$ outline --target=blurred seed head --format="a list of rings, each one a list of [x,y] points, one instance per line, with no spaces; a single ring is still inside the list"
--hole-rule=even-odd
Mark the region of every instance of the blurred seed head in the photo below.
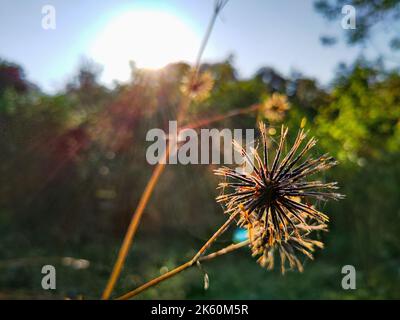
[[[265,118],[270,121],[273,122],[281,122],[284,118],[287,110],[289,110],[290,106],[285,95],[277,93],[273,93],[271,97],[265,101],[262,105],[262,110]]]
[[[214,85],[214,79],[210,71],[205,71],[201,73],[200,72],[196,74],[196,69],[192,69],[183,77],[181,87],[180,87],[182,94],[188,96],[195,101],[200,102],[208,98]]]

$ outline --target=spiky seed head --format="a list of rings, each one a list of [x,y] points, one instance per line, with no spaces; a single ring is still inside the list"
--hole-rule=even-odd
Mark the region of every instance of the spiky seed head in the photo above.
[[[258,258],[257,261],[262,267],[266,267],[269,271],[274,268],[275,255],[278,255],[280,259],[281,269],[282,274],[284,274],[286,270],[288,261],[289,269],[296,269],[302,272],[303,270],[303,264],[301,260],[298,256],[299,253],[305,255],[308,259],[313,259],[313,253],[316,247],[323,248],[323,243],[319,241],[311,239],[309,236],[313,230],[318,230],[327,231],[327,225],[323,223],[315,223],[311,226],[304,226],[299,220],[298,222],[296,231],[291,227],[289,227],[288,236],[286,240],[276,240],[273,228],[269,227],[267,229],[263,222],[256,220],[247,224],[248,234],[252,256]]]
[[[309,150],[315,146],[316,140],[312,138],[305,142],[307,134],[300,128],[294,143],[286,154],[284,150],[288,129],[282,126],[279,144],[274,152],[269,151],[266,125],[260,124],[262,152],[252,149],[250,153],[240,146],[240,151],[246,161],[253,169],[251,173],[241,172],[225,167],[215,170],[216,174],[224,177],[228,180],[219,184],[223,191],[216,201],[223,203],[226,208],[225,212],[229,214],[236,214],[240,217],[237,222],[241,226],[246,226],[254,231],[262,230],[263,237],[258,237],[258,241],[262,240],[263,247],[265,252],[269,251],[276,245],[282,250],[288,250],[288,245],[299,240],[303,239],[301,235],[304,230],[313,230],[316,224],[323,226],[329,220],[327,215],[319,211],[311,205],[310,201],[315,200],[342,199],[342,195],[332,191],[338,188],[335,182],[329,183],[311,179],[312,176],[336,165],[336,161],[326,154],[315,158],[310,156],[306,157]],[[264,260],[269,256],[263,254]],[[253,229],[255,224],[258,229]],[[307,239],[304,243],[310,243]]]

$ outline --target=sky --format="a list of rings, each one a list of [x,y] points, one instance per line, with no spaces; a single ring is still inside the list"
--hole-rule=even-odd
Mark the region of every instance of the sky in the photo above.
[[[80,63],[87,57],[103,65],[102,81],[110,85],[113,79],[124,81],[129,74],[129,60],[135,61],[139,67],[158,67],[170,60],[181,60],[193,62],[213,9],[214,0],[191,1],[182,0],[156,1],[152,0],[23,0],[0,0],[0,57],[19,64],[24,68],[27,78],[47,92],[55,92],[61,89],[76,73]],[[326,85],[333,77],[339,62],[351,63],[361,54],[374,55],[372,48],[350,47],[345,44],[340,20],[329,22],[314,10],[313,0],[230,0],[216,23],[203,57],[204,62],[221,61],[233,53],[235,66],[242,77],[249,77],[261,67],[271,66],[286,76],[295,71],[316,79]],[[56,29],[43,29],[42,22],[47,13],[42,13],[43,5],[52,5],[55,10]],[[340,41],[333,47],[322,46],[320,36],[326,34],[339,36]]]

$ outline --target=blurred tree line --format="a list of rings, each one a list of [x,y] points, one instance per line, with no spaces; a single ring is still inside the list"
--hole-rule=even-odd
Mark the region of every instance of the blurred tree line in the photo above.
[[[49,95],[27,81],[20,66],[1,59],[0,66],[0,234],[0,255],[5,259],[38,253],[33,248],[57,247],[80,246],[101,246],[107,243],[118,245],[152,169],[145,159],[146,133],[150,128],[162,128],[167,131],[169,120],[176,120],[179,101],[181,80],[190,67],[183,63],[171,64],[158,71],[139,70],[132,64],[132,77],[129,83],[116,85],[111,90],[98,82],[101,68],[89,62],[83,63],[76,77],[60,92]],[[305,77],[299,73],[286,77],[270,67],[263,67],[249,79],[239,78],[230,58],[219,63],[201,65],[201,69],[210,71],[215,81],[211,94],[205,101],[192,103],[186,122],[205,118],[260,103],[275,92],[287,95],[291,107],[282,123],[290,126],[292,139],[302,120],[307,119],[306,128],[319,138],[318,152],[328,152],[340,160],[340,165],[331,172],[331,180],[338,180],[347,200],[327,205],[325,210],[332,217],[331,232],[326,238],[328,250],[323,259],[333,264],[355,264],[360,268],[365,287],[373,291],[358,291],[359,297],[399,297],[399,288],[391,279],[399,279],[399,262],[400,244],[398,235],[400,211],[400,166],[398,162],[400,151],[400,76],[398,72],[387,70],[381,65],[360,59],[350,66],[342,65],[329,89],[320,86],[316,80]],[[161,179],[142,222],[140,233],[162,242],[168,237],[193,241],[205,239],[216,224],[222,221],[222,209],[214,202],[216,181],[212,173],[213,165],[170,165]],[[254,128],[263,115],[258,113],[229,118],[210,126],[219,128]],[[153,261],[159,252],[146,252],[146,262]],[[112,252],[107,255],[108,271],[114,256]],[[273,127],[277,128],[281,125],[274,122]],[[104,279],[109,273],[103,270]]]

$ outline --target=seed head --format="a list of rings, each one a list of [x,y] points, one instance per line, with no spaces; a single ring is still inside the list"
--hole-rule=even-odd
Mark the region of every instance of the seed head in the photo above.
[[[208,98],[212,89],[214,84],[214,80],[211,72],[207,71],[200,73],[196,75],[195,70],[191,69],[184,77],[180,88],[182,93],[190,97],[194,100],[200,102]]]
[[[327,230],[327,225],[322,223],[306,227],[300,223],[296,225],[297,229],[295,232],[290,226],[289,237],[285,240],[281,241],[281,240],[276,241],[273,228],[266,228],[262,222],[257,220],[247,224],[251,250],[253,257],[258,257],[257,261],[262,267],[266,267],[269,271],[274,268],[275,254],[277,253],[280,259],[281,265],[281,271],[283,275],[287,267],[287,261],[289,265],[289,269],[298,269],[301,273],[303,270],[303,264],[296,254],[300,253],[313,260],[313,252],[315,251],[315,247],[322,248],[324,247],[322,242],[310,239],[309,236],[312,230]]]
[[[311,138],[301,147],[307,135],[304,130],[300,129],[293,145],[288,152],[284,155],[284,147],[287,135],[288,129],[282,126],[280,140],[272,161],[270,161],[270,151],[267,142],[267,132],[264,124],[260,124],[263,151],[261,155],[255,149],[251,148],[249,153],[237,143],[236,146],[252,169],[251,173],[240,173],[232,169],[225,167],[215,170],[216,174],[225,177],[228,181],[220,183],[219,187],[223,189],[223,193],[217,197],[217,201],[224,204],[226,208],[225,213],[239,215],[238,225],[243,226],[256,222],[261,223],[264,229],[273,240],[271,244],[282,241],[289,241],[293,235],[300,235],[299,225],[307,229],[313,223],[324,224],[329,220],[327,215],[319,211],[309,203],[314,200],[342,199],[342,195],[331,190],[338,189],[335,182],[327,183],[317,180],[311,180],[310,177],[335,165],[336,161],[326,154],[316,158],[306,157],[307,152],[317,143],[316,139]]]
[[[272,122],[279,122],[283,120],[286,112],[290,107],[286,96],[278,93],[273,93],[272,96],[263,103],[262,108],[265,118]]]

